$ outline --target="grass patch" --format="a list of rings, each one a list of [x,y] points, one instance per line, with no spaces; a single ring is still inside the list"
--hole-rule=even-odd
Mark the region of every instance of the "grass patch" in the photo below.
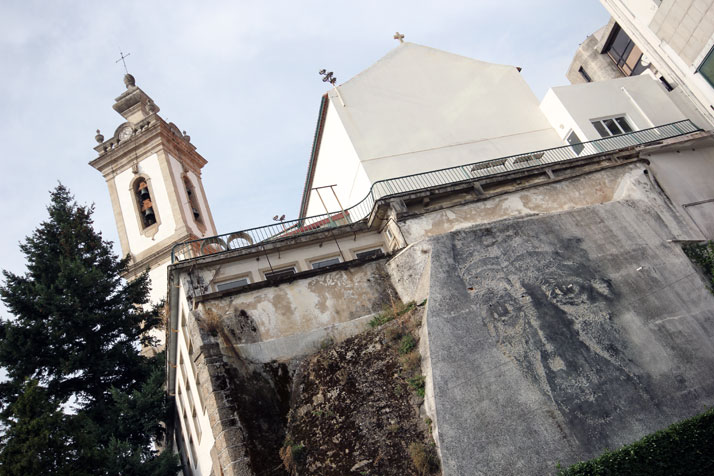
[[[416,340],[411,334],[407,334],[402,337],[399,344],[398,350],[400,355],[404,355],[409,353],[415,348],[416,344]]]
[[[426,475],[437,469],[438,469],[438,464],[433,453],[424,443],[418,442],[409,443],[408,452],[413,465],[418,472],[422,475]]]
[[[405,304],[397,301],[392,301],[391,307],[389,307],[380,313],[374,316],[369,322],[369,326],[372,328],[376,328],[401,316],[413,310],[417,306],[413,301]]]
[[[407,379],[408,386],[413,389],[422,399],[425,395],[425,377],[422,375],[418,375]]]
[[[404,355],[400,356],[400,362],[403,369],[407,374],[411,374],[415,373],[420,370],[421,364],[421,356],[418,351],[415,350]]]

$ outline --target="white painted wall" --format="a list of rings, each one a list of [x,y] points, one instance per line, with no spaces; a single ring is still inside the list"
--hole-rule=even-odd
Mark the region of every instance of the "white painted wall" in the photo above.
[[[191,456],[187,456],[191,463],[191,468],[194,475],[211,475],[212,463],[210,452],[215,442],[206,408],[202,406],[198,393],[195,376],[188,360],[189,356],[186,338],[182,330],[184,321],[190,312],[183,286],[181,286],[179,293],[179,332],[177,340],[177,354],[185,364],[176,367],[176,386],[174,390],[180,423],[180,429],[183,434],[184,441],[188,452],[189,436],[193,435],[197,459],[193,460]],[[187,393],[189,389],[197,410],[199,424],[201,428],[201,438],[199,443],[190,410]],[[189,421],[187,428],[182,412],[185,407]],[[190,389],[185,386],[187,373]],[[179,388],[181,388],[182,397],[179,401]]]
[[[115,177],[115,181],[121,212],[123,216],[130,250],[131,254],[136,255],[155,245],[156,243],[169,237],[175,232],[176,224],[172,211],[169,196],[165,184],[169,177],[164,177],[160,168],[158,154],[152,154],[138,164],[139,173],[151,179],[152,201],[160,216],[161,223],[156,234],[153,238],[141,234],[139,227],[139,221],[137,217],[137,207],[132,185],[136,177],[130,169],[122,172]]]
[[[189,231],[199,237],[204,236],[203,232],[199,229],[193,217],[189,199],[185,190],[182,175],[182,167],[179,161],[174,157],[168,154],[170,165],[170,170],[173,175],[173,179],[178,189],[178,200],[187,222],[186,224]],[[216,235],[217,233],[213,226],[209,213],[207,201],[203,194],[203,190],[200,184],[200,179],[196,174],[191,171],[187,171],[186,175],[192,183],[194,191],[196,195],[196,200],[203,223],[206,228],[206,236]]]
[[[639,130],[682,120],[687,118],[669,98],[659,82],[646,75],[551,88],[546,94],[540,108],[563,140],[570,130],[574,130],[582,141],[594,140],[601,138],[591,123],[591,119],[625,115],[633,129]]]
[[[328,239],[317,245],[311,244],[305,247],[282,250],[278,253],[268,253],[267,259],[265,255],[240,257],[232,261],[222,264],[209,272],[204,279],[211,284],[211,291],[217,290],[216,284],[246,277],[253,283],[264,280],[264,272],[270,271],[269,260],[274,270],[295,265],[297,272],[312,269],[312,262],[339,256],[342,261],[342,254],[347,262],[356,258],[355,252],[380,247],[386,252],[382,235],[376,232],[362,233],[355,236],[338,238],[339,248],[333,239]]]
[[[348,135],[335,109],[335,101],[328,100],[328,107],[325,119],[321,144],[318,154],[318,165],[315,171],[313,182],[313,187],[317,187],[336,184],[335,193],[344,207],[348,207],[365,197],[369,190],[370,184]],[[325,208],[321,202],[316,191],[311,191],[307,212],[307,216],[311,216],[325,213]],[[321,189],[320,193],[329,212],[341,210],[332,192],[328,189]],[[338,102],[337,107],[343,107]]]
[[[345,107],[334,89],[328,93],[330,103],[316,167],[314,185],[337,183],[343,176],[340,187],[349,190],[347,207],[360,200],[375,181],[558,146],[562,142],[538,107],[537,99],[515,67],[488,63],[410,43],[403,43],[373,65],[338,88]],[[324,210],[313,192],[307,209],[312,213]],[[355,157],[361,162],[365,175],[354,164]]]
[[[652,13],[645,0],[600,0],[605,8],[667,80],[683,87],[683,94],[688,97],[710,124],[709,129],[714,123],[714,112],[710,107],[714,102],[714,89],[696,71],[704,57],[714,44],[714,36],[710,33],[714,25],[714,12],[711,8],[711,1],[700,1],[668,0],[664,2]],[[700,49],[693,62],[684,61],[677,52],[654,32],[650,26],[663,8],[671,8],[675,15],[664,20],[671,23],[670,27],[679,31],[681,36],[691,38],[687,35],[708,35],[708,39],[696,37],[698,41],[705,40],[704,47]],[[687,15],[693,19],[694,29],[687,28],[683,19]],[[701,127],[708,126],[704,124],[697,124]],[[666,16],[668,12],[661,13]]]

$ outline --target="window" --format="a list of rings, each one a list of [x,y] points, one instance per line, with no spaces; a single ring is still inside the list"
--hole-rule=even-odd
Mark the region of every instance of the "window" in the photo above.
[[[384,255],[382,248],[371,249],[367,250],[359,251],[355,253],[356,258],[365,260],[374,258],[379,257]]]
[[[714,87],[714,48],[712,48],[704,59],[700,66],[698,67],[697,71],[710,85]]]
[[[189,439],[189,446],[194,468],[197,468],[198,464],[197,458],[196,455],[195,447],[192,436],[190,436]]]
[[[196,222],[202,223],[201,215],[200,214],[195,191],[193,186],[188,176],[184,175],[183,178],[184,187],[189,201],[189,206],[191,210],[193,217]]]
[[[629,76],[638,75],[643,72],[646,68],[642,63],[642,53],[638,46],[633,42],[620,26],[616,24],[613,29],[610,37],[609,44],[605,50],[608,55],[623,73],[624,75]]]
[[[217,291],[222,291],[241,287],[249,284],[249,279],[246,277],[235,280],[229,281],[216,284]]]
[[[152,200],[148,184],[145,178],[141,177],[135,181],[133,188],[139,211],[140,219],[143,228],[147,228],[156,223],[156,217]]]
[[[197,437],[197,441],[200,443],[202,435],[202,432],[197,413],[197,412],[194,406],[192,413],[192,416],[194,427],[196,431]]]
[[[573,151],[578,155],[584,150],[584,147],[581,142],[582,142],[574,131],[571,131],[569,135],[567,136],[566,140],[568,144],[572,146]]]
[[[602,137],[608,137],[632,132],[633,130],[624,116],[615,117],[596,120],[591,120],[591,123],[600,135]]]
[[[338,257],[333,257],[325,259],[316,261],[311,263],[311,265],[313,269],[317,269],[329,266],[340,263],[340,258]]]
[[[288,267],[290,268],[285,268],[264,273],[264,275],[267,280],[278,279],[296,274],[296,270],[295,267]]]
[[[586,72],[582,66],[580,67],[579,67],[578,71],[582,77],[587,81],[585,82],[592,82],[592,80],[588,73]]]

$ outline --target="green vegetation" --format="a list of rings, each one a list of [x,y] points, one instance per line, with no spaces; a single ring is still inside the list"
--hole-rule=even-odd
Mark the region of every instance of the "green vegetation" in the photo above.
[[[286,440],[279,452],[284,468],[292,474],[294,474],[297,467],[305,463],[306,456],[306,449],[303,444],[295,443],[290,440]]]
[[[425,395],[425,377],[422,375],[417,375],[406,380],[408,384],[422,399]]]
[[[413,301],[405,304],[393,301],[391,307],[376,315],[369,321],[369,326],[372,328],[376,328],[401,316],[413,310],[417,306]]]
[[[714,292],[714,241],[710,241],[706,243],[691,243],[683,245],[683,250],[689,258],[700,266],[709,280],[712,287],[712,291]]]
[[[578,463],[565,470],[558,471],[558,476],[613,476],[617,475],[668,476],[709,476],[714,474],[714,409],[710,409],[701,415],[676,423],[666,429],[653,433],[634,443],[623,447],[615,451],[609,451],[590,461]]]
[[[77,476],[115,474],[161,476],[178,472],[177,460],[171,451],[157,452],[152,443],[162,441],[165,431],[161,421],[168,421],[169,407],[164,390],[164,355],[148,357],[139,353],[141,346],[150,347],[156,343],[145,333],[162,325],[158,308],[147,309],[149,282],[146,273],[130,283],[121,278],[127,270],[129,259],[119,260],[113,253],[111,244],[92,228],[92,207],[78,206],[67,189],[60,185],[51,194],[48,218],[19,246],[26,259],[26,274],[18,275],[4,270],[4,282],[0,287],[0,296],[14,318],[0,319],[0,364],[8,376],[0,385],[0,419],[3,429],[0,439],[0,476],[69,475]]]
[[[399,344],[398,350],[400,355],[404,355],[409,353],[415,348],[416,344],[416,340],[411,334],[407,334],[402,337]]]

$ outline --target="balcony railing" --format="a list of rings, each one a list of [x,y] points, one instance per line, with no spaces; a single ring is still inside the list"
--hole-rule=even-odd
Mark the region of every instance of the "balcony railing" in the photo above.
[[[369,216],[376,201],[391,196],[427,189],[433,187],[469,182],[503,173],[593,156],[630,147],[643,145],[695,132],[702,130],[688,120],[677,122],[629,133],[582,143],[531,152],[453,167],[382,180],[375,182],[364,199],[347,209],[238,231],[206,238],[178,243],[172,248],[172,263],[214,254],[271,243],[357,222]]]

